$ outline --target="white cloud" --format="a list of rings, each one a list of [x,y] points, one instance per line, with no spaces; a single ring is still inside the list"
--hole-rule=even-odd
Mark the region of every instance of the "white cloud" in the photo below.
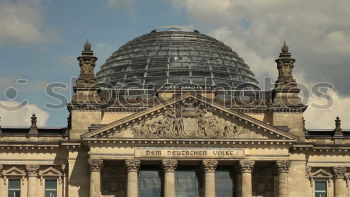
[[[350,129],[350,114],[348,111],[348,106],[350,106],[350,97],[346,97],[340,96],[337,92],[333,91],[329,91],[328,94],[332,99],[333,103],[332,106],[326,109],[320,109],[313,106],[313,104],[322,105],[326,105],[326,99],[315,96],[311,96],[309,100],[309,108],[304,114],[306,122],[306,127],[309,128],[335,129],[334,120],[338,115],[342,121],[342,128],[346,129]]]
[[[0,35],[0,45],[8,42],[15,41],[22,43],[32,43],[52,41],[58,40],[57,39],[56,35],[50,30],[43,28],[43,17],[40,10],[40,0],[20,0],[16,1],[2,0],[0,2],[0,24],[1,28]]]
[[[1,123],[0,123],[2,127],[10,126],[13,127],[29,127],[31,123],[31,121],[30,117],[35,113],[38,118],[38,126],[45,126],[47,121],[49,117],[49,114],[39,107],[35,105],[31,104],[27,104],[23,106],[18,102],[12,101],[0,101],[0,111]]]
[[[192,21],[191,22],[204,29],[211,29],[209,34],[229,45],[234,50],[250,65],[253,72],[257,75],[257,78],[261,83],[266,76],[275,80],[277,72],[274,60],[278,55],[283,41],[287,41],[294,57],[297,61],[295,65],[295,79],[310,88],[314,82],[322,81],[326,78],[330,80],[341,93],[334,90],[328,92],[334,102],[332,106],[324,111],[311,106],[312,103],[321,103],[326,101],[314,95],[309,98],[309,108],[305,113],[307,128],[334,128],[334,119],[338,114],[343,120],[343,128],[350,128],[350,115],[346,112],[350,102],[350,97],[343,95],[350,95],[348,85],[343,82],[349,74],[350,50],[350,27],[347,22],[350,17],[350,1],[346,0],[311,0],[307,1],[301,0],[284,0],[170,0],[176,8],[184,10]]]
[[[123,10],[133,19],[137,18],[136,17],[135,3],[134,0],[106,0],[107,2],[107,6],[112,9],[119,8]]]

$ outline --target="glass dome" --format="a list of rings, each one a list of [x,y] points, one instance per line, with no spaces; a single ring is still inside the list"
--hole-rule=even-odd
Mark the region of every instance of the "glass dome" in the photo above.
[[[150,33],[136,38],[126,43],[116,51],[106,61],[97,74],[97,78],[99,82],[107,87],[128,88],[132,87],[145,88],[153,87],[157,90],[161,88],[188,88],[211,89],[219,88],[228,89],[233,89],[242,85],[246,88],[251,89],[258,89],[258,83],[249,67],[237,53],[223,43],[211,37],[198,32],[174,28],[168,28],[165,30],[154,30]]]

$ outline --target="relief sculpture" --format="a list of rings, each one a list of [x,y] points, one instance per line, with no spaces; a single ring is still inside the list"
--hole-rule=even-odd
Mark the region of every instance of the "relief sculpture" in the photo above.
[[[166,110],[163,114],[157,117],[134,126],[132,129],[135,137],[174,137],[187,138],[196,137],[219,138],[233,138],[245,133],[251,132],[243,127],[217,116],[216,116],[204,109],[192,108],[194,109],[170,109]]]

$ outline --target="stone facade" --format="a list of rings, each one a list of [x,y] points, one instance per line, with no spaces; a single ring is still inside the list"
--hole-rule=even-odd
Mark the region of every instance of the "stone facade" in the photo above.
[[[292,59],[287,46],[283,46],[280,58],[276,60],[278,66],[279,76],[272,94],[272,102],[254,107],[238,104],[227,107],[227,100],[217,99],[214,91],[196,91],[180,94],[174,91],[160,92],[152,101],[139,99],[129,101],[127,105],[115,104],[99,104],[101,97],[99,88],[93,84],[96,80],[93,70],[97,59],[93,54],[91,46],[88,42],[79,58],[81,73],[77,84],[74,88],[76,95],[68,106],[70,112],[69,125],[66,129],[54,129],[37,128],[36,124],[37,116],[32,116],[32,124],[26,133],[17,133],[9,128],[0,128],[0,197],[9,196],[9,182],[15,179],[20,181],[20,196],[36,197],[44,196],[46,180],[56,180],[56,197],[139,197],[140,173],[146,166],[152,166],[159,170],[161,185],[161,193],[167,197],[176,197],[176,171],[190,165],[201,177],[199,185],[203,190],[199,193],[205,197],[216,197],[216,171],[224,167],[231,170],[230,176],[235,185],[233,194],[237,197],[286,197],[315,196],[315,184],[326,183],[326,192],[328,197],[345,197],[350,195],[350,140],[346,130],[341,130],[339,117],[337,118],[335,131],[329,131],[327,135],[316,135],[320,131],[304,129],[303,114],[307,107],[297,102],[297,94],[299,90],[292,75],[294,59]],[[140,102],[148,103],[147,107],[139,107]],[[293,98],[291,102],[285,100],[289,95]]]

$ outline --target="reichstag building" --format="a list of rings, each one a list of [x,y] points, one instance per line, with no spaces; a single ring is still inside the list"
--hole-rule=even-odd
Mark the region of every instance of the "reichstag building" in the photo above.
[[[260,90],[253,73],[241,57],[227,45],[196,30],[187,30],[176,27],[158,29],[129,41],[112,54],[102,65],[100,71],[95,71],[96,60],[91,44],[86,41],[75,68],[72,68],[72,75],[79,73],[79,77],[73,87],[74,95],[67,107],[69,114],[67,127],[59,129],[37,127],[37,120],[41,118],[33,114],[29,128],[12,128],[0,127],[0,197],[6,197],[348,197],[350,189],[350,130],[341,129],[341,119],[334,117],[329,123],[334,129],[306,130],[303,115],[308,106],[301,103],[297,81],[293,76],[295,62],[288,46],[284,44],[272,65],[278,74],[273,90]]]

